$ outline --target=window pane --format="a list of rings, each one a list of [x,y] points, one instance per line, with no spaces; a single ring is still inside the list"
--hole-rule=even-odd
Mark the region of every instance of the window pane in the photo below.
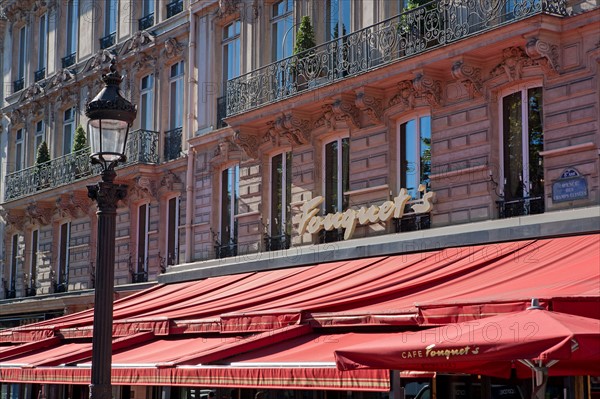
[[[284,178],[285,174],[283,162],[283,154],[280,154],[272,158],[271,173],[271,180],[272,184],[271,189],[271,236],[278,236],[283,234],[282,222],[283,202],[283,196],[284,198],[282,179]]]
[[[418,198],[418,188],[420,176],[417,176],[417,165],[418,161],[417,142],[418,138],[416,130],[416,120],[410,120],[400,126],[400,135],[399,139],[400,145],[400,152],[399,156],[400,168],[400,181],[401,187],[406,188],[409,194],[415,198]]]
[[[46,15],[45,14],[40,17],[39,28],[39,36],[38,43],[39,47],[38,52],[38,70],[46,67],[46,62],[47,40]]]
[[[503,98],[503,123],[504,153],[504,172],[505,182],[504,187],[505,199],[510,200],[523,197],[523,180],[522,133],[522,111],[521,92],[517,92]]]
[[[420,183],[426,186],[428,191],[430,186],[430,181],[429,177],[431,173],[431,129],[430,116],[420,117]]]
[[[139,207],[138,220],[138,240],[137,257],[138,255],[137,268],[136,273],[141,273],[146,270],[147,258],[147,253],[146,242],[148,230],[148,220],[147,222],[148,204],[144,204]]]
[[[544,180],[543,159],[539,154],[543,149],[544,138],[543,136],[542,111],[542,89],[539,87],[528,90],[528,124],[529,130],[528,134],[529,142],[529,171],[530,191],[529,196],[543,196],[544,192]]]
[[[18,74],[18,78],[20,79],[24,78],[25,73],[26,55],[26,28],[22,27],[20,30],[19,41],[19,55]]]
[[[350,157],[350,143],[349,138],[345,138],[341,140],[342,148],[342,185],[341,189],[343,190],[339,194],[342,198],[342,202],[341,211],[347,209],[349,205],[348,200],[348,196],[343,193],[349,191],[350,187],[349,171]]]
[[[70,227],[70,223],[65,223],[61,225],[60,242],[60,250],[59,266],[57,280],[58,284],[66,284],[68,279],[69,243]],[[66,287],[63,287],[63,290],[66,291]]]
[[[325,213],[336,213],[338,210],[338,142],[337,140],[330,143],[325,146],[325,172],[324,176],[325,184]]]
[[[178,263],[178,251],[177,247],[178,225],[178,211],[179,197],[169,199],[168,208],[168,221],[167,244],[167,265],[173,265]]]

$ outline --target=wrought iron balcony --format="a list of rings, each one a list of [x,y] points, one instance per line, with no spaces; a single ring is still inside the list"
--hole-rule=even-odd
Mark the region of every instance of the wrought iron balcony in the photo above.
[[[230,242],[222,245],[217,241],[214,247],[215,253],[215,258],[220,259],[230,257],[237,256],[238,252],[238,243],[234,240],[230,240]]]
[[[75,64],[76,58],[76,53],[73,53],[66,56],[61,59],[62,65],[62,69],[67,68]]]
[[[167,18],[169,18],[182,12],[183,10],[183,0],[176,0],[171,2],[166,5],[167,9]]]
[[[154,13],[152,13],[147,15],[140,19],[139,20],[139,30],[145,30],[153,26],[154,24]]]
[[[13,93],[16,93],[24,89],[24,78],[21,78],[16,80],[13,83]]]
[[[543,197],[526,197],[508,201],[497,201],[498,210],[500,219],[514,217],[538,214],[544,213],[545,206]]]
[[[227,116],[235,115],[320,87],[361,74],[430,50],[444,46],[501,26],[539,14],[567,15],[566,0],[500,0],[493,2],[474,2],[470,0],[435,0],[394,17],[339,38],[232,79],[227,82]]]
[[[430,214],[420,214],[416,215],[407,215],[399,219],[394,219],[394,228],[397,233],[403,232],[416,231],[428,229],[431,227],[431,221]]]
[[[115,44],[116,36],[116,31],[112,33],[107,35],[99,39],[100,41],[100,47],[101,49],[105,49],[114,45]]]
[[[5,201],[8,201],[72,183],[78,180],[101,173],[98,165],[91,167],[89,157],[90,149],[86,148],[80,151],[59,157],[47,162],[24,169],[7,175],[5,180],[6,184]],[[158,164],[159,160],[158,147],[159,132],[144,130],[137,130],[130,133],[126,148],[127,161],[123,167],[139,163],[150,164]]]
[[[34,81],[37,82],[45,78],[46,74],[46,68],[42,68],[34,72]]]
[[[264,236],[265,251],[275,251],[289,249],[291,244],[291,236],[288,234],[281,235],[273,236],[266,235]]]
[[[181,156],[182,148],[182,128],[180,127],[165,132],[164,147],[164,162],[177,159]]]

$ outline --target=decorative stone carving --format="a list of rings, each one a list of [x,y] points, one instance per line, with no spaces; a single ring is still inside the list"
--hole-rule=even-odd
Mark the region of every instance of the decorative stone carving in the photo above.
[[[30,86],[25,90],[24,90],[19,99],[18,102],[21,103],[32,100],[33,99],[38,96],[42,96],[45,95],[45,91],[43,87],[39,84],[38,83],[34,83],[34,84]]]
[[[482,92],[481,69],[473,66],[465,64],[463,61],[456,61],[453,65],[451,70],[452,76],[462,84],[463,84],[470,96],[471,97],[482,97]]]
[[[522,49],[518,47],[510,47],[503,50],[503,61],[494,68],[491,72],[491,77],[496,77],[505,73],[508,79],[510,82],[521,79],[523,68],[533,64],[532,60],[528,57]]]
[[[130,52],[138,52],[146,45],[155,41],[154,36],[147,31],[143,30],[141,31],[136,31],[130,39],[125,42],[120,51],[120,54],[126,54]]]
[[[234,14],[238,9],[238,5],[242,2],[239,0],[219,0],[218,5],[219,3],[219,11],[218,16],[222,18],[223,17],[228,16]]]
[[[140,52],[136,57],[136,59],[133,64],[133,69],[136,70],[140,70],[146,68],[155,68],[156,62],[156,58],[152,57],[152,56],[142,52]]]
[[[274,128],[268,134],[277,134],[286,137],[291,144],[295,145],[302,145],[310,143],[310,120],[304,115],[300,115],[297,113],[289,111],[275,120],[272,126]]]
[[[5,234],[8,235],[12,234],[16,232],[23,231],[23,225],[24,219],[22,215],[15,212],[10,212],[5,209],[0,207],[0,218],[4,219],[5,225]]]
[[[52,209],[48,208],[41,207],[37,202],[31,202],[25,209],[25,223],[31,225],[37,225],[41,226],[48,225],[51,221],[52,213]]]
[[[17,125],[25,121],[24,115],[22,111],[18,109],[13,109],[9,115],[8,117],[9,117],[11,125]]]
[[[62,196],[57,198],[55,202],[55,208],[53,216],[55,220],[66,219],[73,219],[84,216],[87,212],[88,207],[89,203],[77,197],[73,193],[68,196]]]
[[[372,123],[376,124],[380,124],[382,120],[383,108],[383,94],[375,90],[375,89],[363,87],[356,90],[357,98],[356,96],[355,104],[358,109],[366,113]]]
[[[115,56],[106,49],[101,49],[92,57],[87,61],[83,68],[83,72],[92,71],[96,71],[100,70],[103,66],[111,61]]]
[[[335,121],[345,121],[348,127],[352,127],[358,129],[360,128],[359,111],[353,102],[348,101],[345,99],[338,99],[331,105],[331,109],[335,117]]]
[[[239,146],[248,156],[255,159],[258,158],[258,148],[260,144],[259,139],[254,135],[241,133],[239,130],[234,132],[233,138],[233,142]]]
[[[57,87],[61,87],[64,83],[74,79],[75,78],[75,74],[68,69],[63,69],[59,71],[58,71],[53,78],[49,81],[47,85],[48,89]]]
[[[529,57],[540,65],[546,74],[553,75],[557,75],[560,68],[558,58],[559,60],[559,50],[558,46],[549,43],[538,38],[530,38],[526,45],[526,52]]]
[[[173,58],[182,54],[183,50],[183,46],[178,42],[176,38],[170,37],[165,41],[163,55],[168,59],[169,59]]]
[[[413,82],[409,80],[405,80],[398,83],[398,92],[389,102],[389,108],[400,104],[404,110],[414,108],[415,90],[413,86]]]
[[[419,98],[423,98],[432,106],[439,106],[441,102],[441,82],[428,77],[421,73],[418,73],[413,81],[413,85],[415,92],[415,97]]]
[[[182,188],[176,186],[182,186],[183,183],[179,177],[171,171],[166,171],[161,178],[159,192],[170,192],[178,191]]]
[[[213,153],[213,157],[210,162],[219,162],[219,160],[226,160],[230,159],[231,154],[239,149],[236,144],[235,144],[228,138],[224,138],[220,140]]]
[[[334,117],[331,105],[326,105],[321,108],[323,108],[323,112],[322,116],[317,119],[314,124],[314,128],[316,129],[325,126],[329,129],[333,129],[334,128],[334,124],[333,123]]]

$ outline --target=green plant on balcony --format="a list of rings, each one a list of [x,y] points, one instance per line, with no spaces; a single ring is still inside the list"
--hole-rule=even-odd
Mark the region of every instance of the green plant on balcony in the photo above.
[[[297,31],[294,49],[294,55],[296,55],[296,60],[292,66],[293,75],[296,77],[296,82],[299,86],[305,84],[308,77],[314,74],[313,68],[320,68],[318,65],[318,59],[314,54],[310,56],[310,50],[314,48],[316,45],[315,33],[309,16],[303,16]]]
[[[44,164],[50,161],[50,155],[48,146],[46,141],[42,141],[39,146],[37,150],[35,165],[36,165],[36,171],[35,169],[36,178],[35,178],[38,190],[39,189],[43,188],[48,184],[47,180],[44,176],[43,169]]]
[[[80,165],[78,161],[78,156],[82,151],[87,150],[89,151],[89,146],[88,146],[86,133],[82,126],[79,124],[75,131],[75,135],[74,139],[73,150],[75,157],[73,161],[73,165],[75,172],[75,177],[77,178],[81,177],[84,173],[87,165]]]

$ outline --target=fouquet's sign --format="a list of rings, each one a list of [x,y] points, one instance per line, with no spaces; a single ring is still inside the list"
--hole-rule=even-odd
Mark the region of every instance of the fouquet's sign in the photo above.
[[[359,209],[348,209],[343,212],[331,213],[324,216],[319,216],[320,205],[324,202],[324,197],[318,196],[304,203],[301,208],[302,213],[300,217],[299,228],[299,233],[303,235],[306,231],[314,235],[322,230],[328,231],[341,228],[344,228],[344,239],[351,238],[357,225],[364,225],[382,222],[386,222],[393,218],[399,219],[406,215],[421,214],[427,213],[431,211],[433,207],[432,202],[435,195],[434,192],[427,192],[423,186],[419,186],[419,191],[423,192],[422,198],[410,204],[408,204],[412,197],[405,188],[402,188],[397,196],[391,200],[385,201],[380,206],[374,205],[367,208],[363,207]],[[407,207],[412,211],[410,212],[404,212]]]

